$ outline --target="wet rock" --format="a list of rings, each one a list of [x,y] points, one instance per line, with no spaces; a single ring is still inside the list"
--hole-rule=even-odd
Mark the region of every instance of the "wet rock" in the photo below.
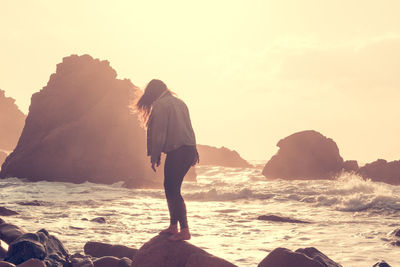
[[[22,235],[26,233],[27,232],[23,229],[15,225],[3,222],[3,223],[0,224],[0,239],[9,244]]]
[[[16,177],[27,178],[33,181],[43,180],[79,183],[88,181],[98,183],[112,184],[119,181],[128,181],[130,186],[135,187],[154,186],[163,184],[161,180],[155,180],[146,155],[145,132],[138,120],[137,114],[132,113],[129,106],[133,103],[140,90],[128,80],[118,80],[116,71],[110,67],[109,62],[95,59],[88,55],[64,57],[62,63],[57,65],[56,73],[51,75],[47,85],[40,91],[33,94],[26,123],[17,146],[4,163],[0,173],[0,177]]]
[[[121,258],[126,257],[130,259],[137,253],[138,249],[136,249],[128,247],[121,245],[114,245],[98,242],[87,242],[84,247],[84,251],[86,255],[89,255],[93,257],[114,256],[114,257]]]
[[[14,149],[17,144],[19,138],[21,134],[22,130],[24,126],[26,116],[19,109],[15,103],[15,99],[5,96],[5,91],[1,90],[0,91],[0,150],[5,150],[9,151]],[[3,161],[1,158],[5,155],[0,153],[0,166]]]
[[[36,233],[27,233],[19,237],[15,240],[9,245],[9,249],[7,254],[5,260],[6,261],[16,264],[20,264],[30,259],[38,259],[44,262],[47,267],[55,267],[67,265],[69,256],[67,251],[59,240],[55,236],[50,235],[44,228]]]
[[[19,213],[4,207],[0,207],[0,215],[3,216],[7,216],[18,215]]]
[[[396,161],[388,162],[382,159],[377,159],[379,160],[367,164],[360,168],[359,172],[363,177],[368,178],[376,182],[384,182],[390,184],[396,185],[400,185],[400,161]]]
[[[225,147],[218,148],[210,146],[204,145],[197,145],[198,152],[200,157],[200,165],[212,165],[228,167],[239,167],[248,168],[253,166],[250,164],[240,156],[238,152],[229,149]]]
[[[256,218],[259,220],[271,221],[275,222],[279,222],[296,223],[303,223],[308,224],[306,223],[311,223],[311,222],[294,219],[287,217],[278,216],[274,215],[263,215]]]
[[[92,219],[91,222],[102,223],[100,224],[106,223],[106,219],[103,217],[99,217]]]
[[[16,266],[19,267],[46,267],[45,263],[44,262],[37,259],[31,258],[33,259],[30,259]]]
[[[311,130],[309,131],[304,131],[293,134],[279,141],[277,145],[279,148],[278,152],[268,161],[263,170],[263,175],[269,178],[296,179],[330,179],[343,169],[343,160],[339,153],[339,150],[335,142],[331,139],[324,136],[316,131]]]
[[[381,261],[380,261],[373,265],[373,267],[391,267],[390,265],[383,260]]]
[[[193,267],[195,266],[200,267],[204,266],[211,267],[233,267],[234,265],[220,258],[215,257],[203,250],[185,241],[179,242],[168,241],[168,235],[158,235],[153,238],[142,246],[132,259],[132,263],[131,267],[163,267],[178,266]]]
[[[288,249],[284,248],[276,248],[265,258],[261,261],[258,267],[294,267],[292,266],[301,267],[341,267],[341,265],[333,261],[321,252],[314,248],[299,249],[294,252]]]

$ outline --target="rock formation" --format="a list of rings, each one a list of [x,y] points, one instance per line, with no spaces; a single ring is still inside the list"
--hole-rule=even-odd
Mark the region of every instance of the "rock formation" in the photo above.
[[[198,150],[200,158],[200,165],[214,165],[228,167],[242,167],[246,168],[253,166],[245,160],[235,151],[224,147],[218,148],[210,146],[204,145],[197,145]]]
[[[359,173],[365,178],[369,178],[374,181],[387,183],[395,185],[400,185],[400,161],[396,161],[388,162],[382,159],[378,159],[378,160],[371,163],[365,165],[359,169]]]
[[[87,181],[110,184],[119,181],[126,181],[131,187],[151,187],[162,184],[160,179],[155,180],[146,155],[145,132],[138,121],[136,114],[132,114],[129,107],[140,90],[128,80],[118,80],[116,71],[110,67],[109,62],[95,59],[88,55],[79,56],[73,55],[63,59],[62,63],[58,64],[55,73],[51,75],[48,83],[43,89],[32,96],[29,112],[23,132],[16,148],[8,157],[1,168],[0,177],[15,177],[28,178],[34,181],[40,180],[61,181],[79,183]]]
[[[310,247],[311,248],[299,249],[294,252],[288,249],[284,248],[276,248],[265,258],[263,260],[257,267],[294,267],[292,266],[301,267],[341,267],[341,265],[333,261],[321,252],[314,248]]]
[[[152,267],[168,267],[172,266],[193,267],[234,267],[235,265],[212,255],[201,249],[185,241],[180,242],[168,241],[168,235],[158,235],[143,245],[132,259],[133,262],[131,267],[137,267],[141,266]]]
[[[343,160],[339,153],[339,150],[335,142],[331,139],[324,136],[316,131],[311,130],[309,131],[304,131],[293,134],[279,141],[277,145],[279,148],[278,152],[268,161],[263,170],[263,175],[269,178],[300,179],[325,179],[330,178],[339,172],[343,169]]]
[[[24,126],[26,116],[20,111],[15,103],[14,99],[5,96],[5,92],[2,90],[0,90],[0,150],[10,151],[14,149],[16,145],[21,134],[22,130]]]

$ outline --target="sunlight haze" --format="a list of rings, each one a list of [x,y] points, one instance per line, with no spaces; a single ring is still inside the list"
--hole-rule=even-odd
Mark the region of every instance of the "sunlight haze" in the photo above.
[[[318,0],[250,1],[14,1],[0,0],[0,7],[0,89],[6,90],[6,95],[15,98],[17,104],[24,113],[28,113],[31,95],[45,86],[64,56],[89,54],[95,58],[108,60],[120,79],[129,79],[142,89],[153,78],[161,79],[188,104],[198,144],[223,146],[236,150],[246,159],[268,160],[277,150],[276,143],[281,139],[297,131],[313,129],[332,139],[337,143],[343,158],[367,162],[382,158],[389,160],[400,160],[400,126],[399,122],[400,78],[400,1],[324,1]]]

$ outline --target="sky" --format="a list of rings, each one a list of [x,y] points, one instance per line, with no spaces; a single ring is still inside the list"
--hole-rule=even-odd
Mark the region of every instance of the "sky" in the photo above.
[[[380,157],[389,160],[400,160],[400,15],[400,1],[342,0],[266,0],[140,1],[71,0],[67,1],[41,0],[0,0],[0,89],[6,90],[6,95],[15,98],[17,104],[24,113],[28,112],[31,95],[46,85],[50,76],[64,56],[88,54],[96,58],[109,61],[120,79],[127,78],[142,89],[153,78],[161,79],[188,104],[198,143],[233,149],[249,160],[267,160],[277,152],[276,142],[295,132],[313,129],[334,140],[344,160],[355,159],[362,163],[373,161]]]

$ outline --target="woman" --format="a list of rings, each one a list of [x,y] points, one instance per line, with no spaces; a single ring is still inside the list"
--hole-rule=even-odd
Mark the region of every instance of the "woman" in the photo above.
[[[173,94],[161,80],[152,79],[146,87],[144,93],[138,101],[136,105],[138,111],[142,114],[147,130],[147,146],[148,154],[151,158],[151,167],[155,172],[160,163],[162,151],[167,154],[164,167],[164,187],[170,215],[170,226],[159,234],[171,234],[169,239],[174,241],[187,240],[191,237],[187,221],[186,208],[184,201],[181,195],[181,187],[184,177],[190,168],[200,161],[197,153],[195,135],[191,123],[188,109],[184,102],[173,95]],[[180,231],[178,231],[178,221],[180,225]]]

